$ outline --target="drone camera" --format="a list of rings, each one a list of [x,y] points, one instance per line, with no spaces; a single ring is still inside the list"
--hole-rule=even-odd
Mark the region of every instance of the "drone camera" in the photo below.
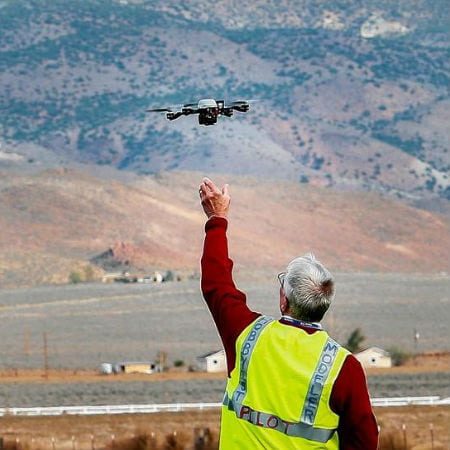
[[[217,115],[216,111],[210,108],[206,108],[208,109],[202,110],[199,114],[199,124],[204,125],[213,125],[217,123]]]

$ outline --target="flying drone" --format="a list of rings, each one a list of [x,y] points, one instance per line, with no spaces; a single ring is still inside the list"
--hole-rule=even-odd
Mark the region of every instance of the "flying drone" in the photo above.
[[[171,121],[183,116],[198,114],[198,121],[200,125],[213,125],[217,123],[217,120],[220,115],[231,117],[235,111],[242,112],[247,112],[249,109],[249,102],[240,100],[238,101],[234,101],[227,105],[226,106],[224,100],[217,100],[209,98],[210,99],[202,99],[197,103],[186,104],[182,105],[178,108],[175,107],[151,109],[147,110],[147,112],[166,112],[166,118]]]

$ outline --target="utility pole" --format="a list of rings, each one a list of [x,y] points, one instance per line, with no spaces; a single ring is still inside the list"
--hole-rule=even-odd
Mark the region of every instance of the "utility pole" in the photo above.
[[[47,336],[47,332],[43,332],[43,342],[44,362],[44,376],[47,380],[48,378],[49,365],[48,358],[48,353]]]
[[[414,364],[417,365],[418,346],[420,335],[416,328],[414,328]]]
[[[157,354],[157,363],[159,367],[159,371],[162,373],[164,370],[166,364],[167,358],[167,352],[163,350],[159,350]]]

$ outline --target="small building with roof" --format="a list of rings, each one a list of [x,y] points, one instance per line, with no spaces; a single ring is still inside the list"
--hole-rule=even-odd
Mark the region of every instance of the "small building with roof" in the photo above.
[[[209,352],[196,358],[196,365],[198,370],[212,373],[215,372],[223,372],[227,370],[225,351],[223,349]]]
[[[359,361],[364,368],[388,368],[392,367],[392,360],[389,352],[377,347],[371,347],[367,349],[355,354],[355,358]]]
[[[129,361],[131,362],[107,363],[101,363],[101,373],[106,375],[113,374],[117,374],[126,373],[124,374],[140,373],[149,374],[160,371],[160,367],[153,362],[147,361],[135,361],[137,362]]]

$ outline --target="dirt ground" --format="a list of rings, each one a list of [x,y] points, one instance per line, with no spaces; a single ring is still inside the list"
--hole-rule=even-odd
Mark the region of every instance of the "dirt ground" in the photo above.
[[[450,446],[450,406],[407,406],[405,407],[397,407],[375,408],[375,413],[380,429],[380,450],[401,450],[405,449],[405,441],[407,450],[447,450]]]
[[[176,380],[203,379],[222,379],[226,377],[226,372],[214,373],[198,372],[176,371],[172,371],[161,373],[145,374],[139,373],[108,375],[103,375],[97,371],[89,370],[49,370],[47,373],[43,370],[4,370],[0,372],[0,383],[42,383],[46,382],[59,383],[100,382],[115,381],[113,382],[121,381],[125,382],[130,381],[153,381]]]
[[[19,447],[28,450],[75,450],[109,449],[113,448],[120,449],[124,447],[124,443],[134,439],[146,436],[154,436],[155,440],[161,445],[166,441],[166,437],[176,433],[180,441],[184,441],[187,450],[193,448],[194,430],[208,428],[217,434],[219,423],[219,408],[207,411],[168,413],[108,415],[84,416],[28,417],[7,417],[0,418],[0,437],[3,436],[6,447],[11,449],[18,448],[14,445],[19,438]]]
[[[220,417],[219,409],[193,412],[83,416],[31,417],[17,417],[7,416],[0,418],[0,437],[4,438],[5,449],[40,450],[94,450],[107,449],[126,450],[164,449],[175,448],[189,450],[195,448],[195,436],[206,429],[210,430],[211,443],[210,450],[216,448]],[[443,406],[408,406],[399,407],[376,408],[375,413],[381,429],[380,440],[380,450],[404,450],[404,442],[408,450],[447,450],[450,442],[449,430],[450,416],[450,408]],[[178,447],[171,447],[170,438],[178,440]],[[152,447],[149,443],[153,439],[157,444]]]
[[[415,357],[408,359],[405,363],[400,366],[388,368],[373,368],[366,370],[368,375],[406,373],[415,373],[438,372],[442,371],[446,372],[450,371],[450,352],[430,352],[419,354]]]

